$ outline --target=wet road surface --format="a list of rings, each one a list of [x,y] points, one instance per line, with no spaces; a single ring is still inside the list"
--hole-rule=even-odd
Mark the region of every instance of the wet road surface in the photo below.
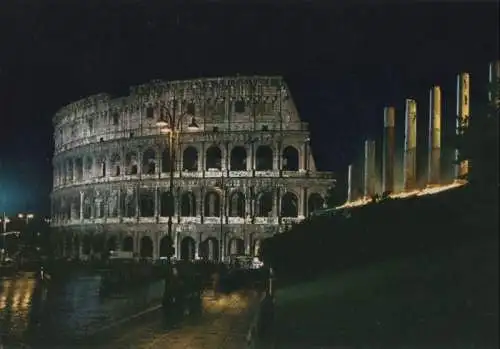
[[[161,349],[165,348],[172,349],[240,349],[245,348],[247,331],[254,316],[258,299],[258,293],[251,291],[242,291],[214,297],[212,292],[208,291],[204,294],[202,302],[202,311],[200,315],[187,315],[175,329],[166,325],[161,309],[152,313],[148,320],[144,320],[125,331],[121,330],[113,335],[109,335],[109,341],[93,346],[102,349],[126,349],[130,348],[143,349]]]
[[[75,339],[89,336],[139,313],[160,303],[163,291],[163,282],[161,281],[140,287],[121,295],[103,298],[99,294],[101,278],[98,274],[88,275],[76,275],[60,282],[53,282],[43,287],[30,273],[13,278],[0,279],[0,334],[6,343],[11,343],[16,346],[23,344],[37,343],[37,346],[50,346],[57,343],[66,343]]]

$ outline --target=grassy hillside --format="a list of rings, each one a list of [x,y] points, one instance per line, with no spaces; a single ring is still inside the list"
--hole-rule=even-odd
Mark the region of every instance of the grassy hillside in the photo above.
[[[458,245],[431,253],[405,258],[392,259],[366,267],[356,267],[342,272],[326,274],[314,280],[280,288],[276,294],[277,308],[276,349],[335,347],[348,348],[498,348],[498,238],[488,237],[471,244]]]

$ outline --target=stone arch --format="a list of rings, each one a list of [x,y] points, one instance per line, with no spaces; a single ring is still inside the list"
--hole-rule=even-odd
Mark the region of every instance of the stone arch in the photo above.
[[[231,238],[228,243],[228,253],[227,253],[229,256],[234,255],[243,255],[245,254],[245,250],[244,241],[242,238]]]
[[[66,159],[65,164],[66,162],[66,173],[67,181],[68,183],[72,182],[74,178],[73,167],[73,159],[69,158],[70,159]]]
[[[119,153],[113,153],[111,156],[110,160],[111,172],[111,176],[112,176],[116,177],[121,175],[121,158]]]
[[[73,196],[71,199],[71,219],[75,219],[78,220],[81,218],[80,215],[80,199],[79,195],[77,196]]]
[[[106,177],[107,173],[106,160],[105,154],[102,154],[97,157],[96,166],[96,172],[98,177]]]
[[[87,234],[83,236],[82,243],[82,254],[85,255],[90,255],[92,251],[92,240],[90,236],[90,235]]]
[[[108,212],[108,217],[117,217],[118,215],[118,198],[116,194],[116,192],[110,193],[107,200]]]
[[[193,192],[184,192],[181,197],[181,216],[184,217],[195,217],[197,213],[196,210],[196,200],[195,196]]]
[[[256,202],[256,216],[261,217],[269,217],[272,215],[273,211],[273,195],[271,191],[265,191],[258,194]]]
[[[195,250],[196,244],[195,240],[191,237],[190,236],[186,236],[181,240],[180,253],[180,259],[182,260],[186,260],[190,261],[195,259]]]
[[[79,158],[75,158],[74,162],[75,166],[75,181],[79,182],[83,180],[83,162],[82,158],[78,157]]]
[[[159,253],[159,257],[168,257],[168,253],[170,249],[170,248],[173,244],[173,242],[172,238],[167,235],[165,235],[160,241]]]
[[[262,243],[261,239],[254,239],[252,242],[251,251],[251,255],[254,257],[259,257],[260,255],[261,247]]]
[[[219,259],[219,241],[214,237],[210,237],[206,239],[200,244],[200,258],[205,259],[203,260],[218,261]]]
[[[193,172],[198,170],[198,152],[196,148],[191,146],[189,146],[183,150],[183,171],[189,171]]]
[[[95,202],[95,217],[98,218],[104,218],[105,214],[105,197],[100,195],[101,196],[96,197]]]
[[[248,168],[247,167],[246,163],[247,155],[246,149],[242,146],[236,146],[231,150],[230,159],[230,170],[235,171],[244,171]]]
[[[124,216],[129,218],[137,216],[136,215],[136,193],[137,192],[133,191],[132,192],[124,193],[123,198],[124,196],[125,203],[124,201],[125,207],[124,212]]]
[[[170,172],[171,164],[170,150],[168,148],[164,148],[161,154],[161,171],[162,173],[166,173]]]
[[[112,251],[116,250],[117,246],[117,237],[114,235],[113,235],[109,237],[108,238],[106,241],[106,251]]]
[[[143,174],[152,175],[156,173],[156,150],[150,147],[145,150],[142,157],[142,172]]]
[[[84,194],[83,211],[83,218],[86,219],[91,219],[92,215],[92,203],[93,199],[92,195],[88,192]]]
[[[221,209],[221,199],[219,193],[218,193],[214,191],[210,191],[205,194],[204,207],[204,216],[207,217],[219,217],[221,213],[220,211]]]
[[[139,207],[140,216],[143,217],[154,217],[155,213],[154,202],[154,196],[152,192],[148,190],[141,190],[140,194]]]
[[[125,237],[124,238],[122,242],[122,250],[128,252],[133,252],[134,250],[134,240],[132,236],[129,235]]]
[[[125,174],[128,175],[134,175],[138,174],[138,168],[137,153],[138,152],[130,151],[126,154],[125,161]]]
[[[94,176],[93,169],[93,163],[94,161],[92,157],[88,155],[84,158],[84,178],[89,179],[93,177]]]
[[[322,196],[318,193],[311,193],[308,199],[308,212],[309,216],[314,211],[322,209],[324,204],[324,200]]]
[[[205,169],[208,170],[212,169],[216,169],[220,170],[221,168],[222,156],[222,152],[220,148],[219,147],[215,145],[211,145],[206,151],[206,165]]]
[[[143,236],[140,241],[140,257],[143,258],[152,258],[153,256],[153,240],[148,236]]]
[[[298,215],[298,200],[297,196],[293,193],[292,192],[288,192],[283,195],[281,202],[281,217],[297,217]]]
[[[283,149],[282,156],[282,169],[285,171],[298,171],[299,169],[299,153],[297,149],[292,146],[288,146]]]
[[[246,213],[245,210],[245,198],[242,192],[237,191],[233,193],[232,193],[230,197],[229,206],[229,216],[232,217],[239,217],[244,218]]]
[[[257,148],[256,153],[256,170],[259,171],[273,170],[273,151],[271,147],[267,145],[262,145]]]
[[[168,192],[163,191],[160,195],[160,216],[165,217],[167,217],[175,215],[174,204],[174,198],[173,196],[170,192],[166,191]]]

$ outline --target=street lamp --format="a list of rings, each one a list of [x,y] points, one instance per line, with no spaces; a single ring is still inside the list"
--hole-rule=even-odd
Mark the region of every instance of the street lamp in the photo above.
[[[159,119],[157,120],[156,125],[160,130],[160,132],[168,134],[169,162],[169,193],[172,205],[174,196],[173,191],[176,143],[180,124],[184,117],[189,114],[185,113],[177,114],[178,108],[177,109],[178,100],[173,97],[170,101],[171,106],[170,110],[165,104],[160,105],[161,110]],[[173,243],[172,233],[173,207],[168,210],[168,235],[171,243]],[[194,131],[199,129],[199,128],[193,115],[191,122],[188,126],[188,130]],[[170,259],[174,252],[174,248],[171,244],[168,255],[168,261],[170,264]]]
[[[27,214],[20,213],[16,216],[20,219],[25,219],[26,226],[29,222],[29,220],[30,220],[34,218],[34,214],[27,213]]]

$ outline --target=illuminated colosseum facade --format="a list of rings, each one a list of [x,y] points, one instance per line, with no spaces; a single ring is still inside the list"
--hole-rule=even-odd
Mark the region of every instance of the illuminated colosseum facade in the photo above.
[[[294,222],[300,221],[311,212],[323,207],[327,190],[334,185],[332,173],[317,171],[310,147],[308,125],[301,121],[284,80],[279,77],[232,77],[168,82],[156,81],[131,88],[129,96],[113,98],[107,94],[94,95],[63,107],[53,118],[55,145],[53,160],[52,227],[59,254],[80,258],[99,256],[109,250],[133,251],[138,256],[156,259],[166,256],[169,244],[175,247],[175,258],[189,259],[202,258],[219,260],[233,254],[257,254],[261,239],[283,231]],[[174,151],[170,154],[168,138],[157,126],[157,121],[166,115],[175,115],[178,121]],[[169,217],[172,221],[170,236],[168,230]],[[173,195],[169,191],[172,173]],[[198,129],[187,127],[194,122]]]

